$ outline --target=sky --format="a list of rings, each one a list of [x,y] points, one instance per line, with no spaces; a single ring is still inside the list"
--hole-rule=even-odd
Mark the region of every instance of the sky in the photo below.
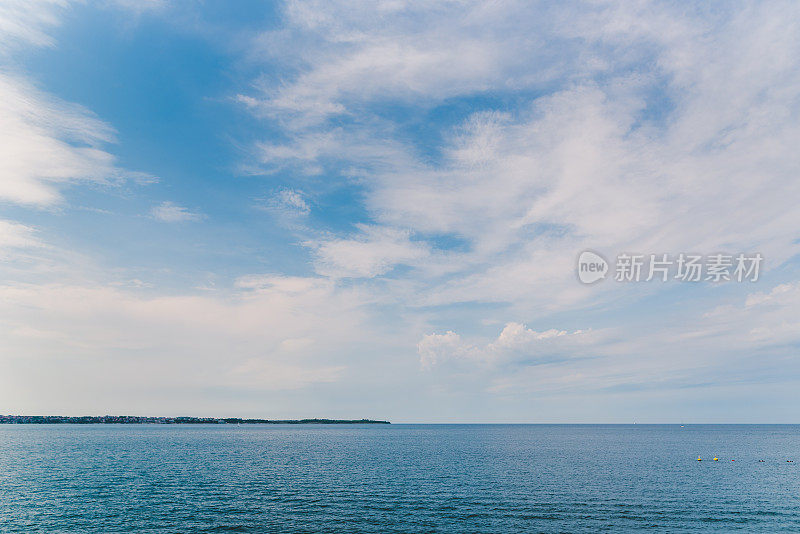
[[[0,6],[0,413],[21,414],[374,418],[401,422],[796,423],[800,398],[800,4],[792,1],[646,2],[484,2],[192,1],[126,0],[95,2],[5,0]],[[763,256],[757,280],[619,280],[615,274],[622,254]],[[590,249],[610,264],[606,278],[586,285],[576,277],[577,258]]]

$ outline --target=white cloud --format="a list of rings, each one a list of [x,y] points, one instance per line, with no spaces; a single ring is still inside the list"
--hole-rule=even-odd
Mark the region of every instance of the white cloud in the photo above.
[[[262,81],[263,98],[246,97],[247,102],[264,113],[290,119],[295,126],[318,124],[333,115],[350,116],[370,101],[409,100],[421,105],[429,104],[428,98],[439,99],[495,89],[515,89],[534,86],[562,75],[571,67],[587,60],[560,54],[556,57],[547,44],[562,51],[576,51],[577,45],[553,30],[552,22],[564,16],[566,9],[515,2],[494,5],[483,2],[420,3],[354,4],[350,2],[288,2],[284,13],[285,27],[261,36],[254,48],[288,63],[299,72],[295,79],[277,84]]]
[[[159,221],[171,223],[176,222],[195,222],[203,219],[203,215],[198,213],[193,212],[186,208],[169,201],[165,201],[160,204],[152,208],[150,212],[151,217]]]
[[[756,292],[747,296],[745,303],[746,307],[765,305],[784,305],[791,302],[796,301],[799,295],[800,283],[784,283],[776,286],[768,292]]]
[[[277,201],[287,209],[292,210],[301,215],[306,215],[310,212],[310,208],[300,192],[292,190],[283,190],[279,193]]]
[[[115,402],[124,398],[135,407],[143,387],[166,392],[180,387],[199,391],[205,388],[243,388],[264,392],[300,389],[319,383],[337,383],[352,361],[345,356],[354,339],[364,336],[368,320],[357,293],[339,290],[323,279],[273,276],[243,278],[235,289],[197,295],[164,295],[152,289],[98,284],[88,285],[8,283],[0,287],[0,335],[4,341],[0,362],[7,377],[12,368],[17,383],[0,388],[0,400],[11,406],[36,379],[38,385],[53,379],[51,392],[63,392],[79,383],[98,394],[95,402]],[[68,364],[72,378],[68,384],[59,382],[54,374]],[[80,399],[66,395],[59,400],[73,410]],[[315,344],[326,347],[324,356],[314,352]],[[41,402],[53,409],[51,396]]]
[[[48,35],[47,30],[59,24],[58,11],[68,3],[62,0],[43,0],[35,2],[24,0],[6,0],[0,4],[0,54],[9,52],[9,50],[23,45],[48,46],[53,44],[52,38]]]
[[[364,187],[365,202],[378,227],[419,236],[455,236],[467,246],[426,255],[424,238],[413,243],[418,253],[400,253],[400,263],[412,266],[419,305],[472,301],[504,302],[543,313],[596,301],[609,288],[577,288],[572,271],[575,253],[588,247],[612,254],[630,250],[648,253],[725,250],[763,253],[769,270],[799,252],[795,233],[800,217],[792,201],[800,195],[795,147],[800,141],[800,73],[800,15],[795,4],[780,2],[721,9],[712,16],[663,4],[561,4],[537,8],[523,3],[366,6],[361,10],[331,2],[312,4],[292,2],[287,8],[285,29],[261,37],[299,73],[273,87],[262,81],[263,95],[248,102],[281,121],[295,142],[263,151],[264,161],[320,170],[333,158]],[[460,127],[443,131],[442,158],[423,158],[395,132],[398,123],[373,113],[376,102],[432,108],[446,99],[492,91],[520,95],[521,105],[501,112],[487,109],[466,117]],[[387,272],[386,239],[326,239],[327,246],[318,249],[318,272],[337,276],[375,276]],[[327,126],[331,114],[344,114],[347,125]],[[277,44],[279,38],[293,43],[290,50]]]
[[[758,381],[776,382],[792,380],[797,367],[794,348],[800,341],[800,282],[778,285],[765,292],[755,292],[705,313],[689,309],[683,311],[682,320],[668,325],[648,319],[652,311],[646,312],[641,322],[627,321],[613,328],[569,331],[561,330],[534,331],[519,323],[508,323],[496,339],[485,341],[467,341],[454,332],[424,335],[417,347],[421,368],[445,375],[449,388],[456,389],[464,386],[465,379],[472,386],[496,395],[553,395],[620,390],[659,389],[682,389],[699,386],[720,386]]]
[[[442,361],[454,358],[470,358],[475,349],[472,347],[464,344],[460,336],[451,330],[443,334],[428,334],[424,336],[417,346],[417,351],[420,358],[420,363],[423,368],[429,368]]]
[[[352,239],[332,239],[306,243],[313,248],[317,257],[315,268],[318,274],[335,278],[371,278],[388,273],[395,265],[410,263],[425,257],[429,254],[427,246],[410,240],[410,233],[395,229],[372,226],[359,225],[359,234]]]
[[[140,184],[155,179],[146,173],[129,171],[115,166],[114,157],[102,147],[114,141],[114,129],[83,107],[62,100],[40,89],[18,65],[14,54],[24,47],[55,46],[54,41],[48,32],[60,23],[59,17],[70,2],[58,0],[45,0],[33,2],[22,0],[7,0],[0,5],[0,201],[35,207],[49,207],[62,201],[60,190],[64,185],[85,182],[113,183],[129,179]]]
[[[751,292],[744,300],[744,304],[733,304],[720,306],[704,315],[700,331],[708,338],[718,343],[722,342],[736,350],[755,350],[766,347],[783,346],[800,343],[800,282],[792,282],[777,285],[768,291]]]
[[[12,221],[0,219],[0,258],[6,249],[14,249],[37,248],[45,245],[36,237],[36,231],[34,228]]]
[[[514,362],[540,363],[544,360],[555,358],[559,360],[577,356],[576,349],[587,342],[588,333],[581,331],[569,332],[555,329],[539,332],[527,328],[524,324],[508,322],[496,340],[483,345],[474,344],[464,341],[461,336],[451,331],[441,334],[429,334],[424,336],[417,346],[417,350],[422,368],[427,369],[450,362],[464,362],[476,365],[490,365],[494,366]]]
[[[58,184],[85,180],[103,182],[119,176],[120,172],[113,165],[113,156],[97,147],[113,140],[113,130],[84,109],[61,101],[38,90],[22,78],[0,72],[0,178],[0,200],[35,206],[46,206],[59,202]]]
[[[290,189],[280,189],[272,198],[260,205],[258,207],[282,217],[291,218],[295,218],[308,215],[311,209],[302,191]]]
[[[253,290],[257,292],[269,291],[285,294],[293,294],[308,293],[313,291],[326,292],[331,291],[334,286],[332,282],[323,278],[276,275],[251,275],[239,277],[235,282],[235,287],[243,289]]]
[[[581,286],[574,277],[575,255],[588,247],[605,253],[762,252],[768,273],[800,252],[796,233],[800,220],[794,199],[800,198],[800,169],[795,148],[800,142],[800,11],[794,2],[716,4],[713,10],[658,3],[508,3],[370,4],[290,2],[282,29],[262,36],[254,48],[288,74],[259,80],[254,92],[240,98],[250,109],[282,126],[289,142],[258,145],[258,162],[273,168],[293,167],[303,174],[342,174],[360,188],[372,220],[357,235],[327,236],[310,241],[318,275],[369,279],[390,273],[375,298],[401,305],[422,324],[428,315],[419,307],[437,306],[436,324],[446,322],[455,303],[502,305],[505,329],[497,339],[478,339],[467,329],[427,335],[417,343],[421,363],[437,372],[474,367],[481,380],[468,384],[501,392],[551,393],[582,389],[685,387],[709,381],[732,382],[753,375],[774,377],[776,368],[768,357],[762,372],[742,351],[777,347],[793,338],[791,312],[752,314],[735,307],[734,317],[704,317],[696,303],[686,304],[694,322],[668,327],[654,319],[652,324],[571,332],[530,330],[510,317],[541,321],[554,311],[578,311],[602,304],[610,315],[635,309],[637,296],[674,288],[642,284]],[[443,109],[450,118],[460,105],[474,112],[442,127],[426,111]],[[408,124],[426,123],[425,149],[409,141]],[[750,296],[750,302],[778,300],[783,293]],[[469,317],[487,319],[474,307]],[[411,120],[393,113],[407,108]],[[382,236],[371,235],[365,228],[380,229]]]

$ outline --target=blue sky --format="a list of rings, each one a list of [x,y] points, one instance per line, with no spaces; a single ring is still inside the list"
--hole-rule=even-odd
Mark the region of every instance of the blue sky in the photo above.
[[[365,2],[153,2],[6,2],[0,9],[0,413],[42,413],[376,418],[421,422],[796,422],[800,334],[799,199],[800,11],[794,2],[649,3],[571,2]],[[764,262],[757,282],[579,283],[575,274],[577,254],[591,248],[613,262],[617,254],[762,253]]]

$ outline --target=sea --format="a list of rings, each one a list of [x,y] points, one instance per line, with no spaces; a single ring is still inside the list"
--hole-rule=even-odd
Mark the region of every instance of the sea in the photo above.
[[[0,425],[0,532],[5,533],[222,533],[227,532],[346,533],[687,532],[800,532],[800,425],[410,425]]]

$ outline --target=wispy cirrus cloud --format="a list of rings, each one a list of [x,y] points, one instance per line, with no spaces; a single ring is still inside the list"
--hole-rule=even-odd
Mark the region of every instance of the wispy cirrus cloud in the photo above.
[[[288,3],[285,28],[262,36],[262,44],[288,38],[305,44],[291,49],[275,48],[297,73],[273,86],[263,79],[261,93],[247,98],[250,105],[279,120],[295,140],[290,145],[261,150],[266,159],[322,172],[332,160],[363,188],[366,206],[377,225],[411,233],[423,247],[425,238],[454,237],[469,245],[440,255],[419,254],[401,261],[414,266],[427,304],[475,300],[570,306],[590,294],[574,287],[569,267],[576,252],[589,246],[606,250],[761,250],[775,266],[798,252],[793,230],[799,222],[790,201],[798,191],[798,166],[791,147],[798,141],[798,66],[797,11],[790,3],[749,4],[740,9],[720,9],[713,17],[699,10],[678,11],[673,5],[566,3],[536,7],[524,4],[445,4],[434,7],[400,3],[360,11],[334,3]],[[436,158],[424,157],[400,134],[404,119],[381,113],[381,105],[403,106],[422,117],[447,99],[480,98],[489,91],[515,100],[512,106],[488,99],[458,123],[441,126]],[[443,264],[449,263],[447,280],[425,274],[441,273]],[[765,64],[762,53],[776,59]]]
[[[12,221],[0,219],[0,255],[3,255],[3,249],[15,249],[37,247],[43,246],[43,244],[36,236],[36,232],[35,228]]]
[[[22,46],[50,46],[55,43],[47,31],[59,24],[59,12],[66,6],[67,2],[63,0],[44,0],[40,2],[30,2],[23,0],[7,0],[0,5],[0,54],[8,53],[15,48]]]
[[[59,186],[64,184],[85,181],[102,182],[111,180],[122,173],[114,166],[114,157],[100,147],[113,141],[113,130],[85,109],[62,101],[36,89],[30,82],[18,76],[0,73],[0,122],[4,126],[0,132],[0,175],[4,176],[0,184],[0,200],[35,206],[48,206],[60,201]]]
[[[146,173],[129,171],[118,166],[106,146],[115,142],[115,129],[84,107],[61,99],[41,89],[15,60],[15,54],[28,47],[49,47],[57,45],[49,33],[60,24],[62,15],[70,6],[70,2],[59,0],[32,2],[10,0],[0,5],[0,126],[0,201],[40,208],[50,207],[62,201],[61,188],[76,183],[115,183],[121,180],[152,181],[153,177]]]
[[[188,222],[196,222],[201,220],[205,217],[200,213],[194,212],[187,208],[174,203],[170,201],[165,201],[149,210],[152,218],[161,222],[173,223]]]

